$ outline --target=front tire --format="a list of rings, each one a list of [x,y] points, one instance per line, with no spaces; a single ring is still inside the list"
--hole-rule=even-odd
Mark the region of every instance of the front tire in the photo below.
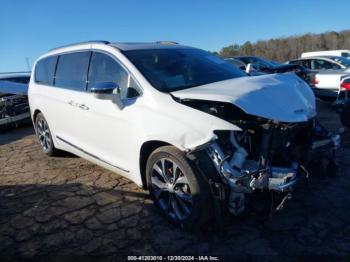
[[[43,152],[49,156],[55,156],[59,154],[59,151],[55,148],[54,143],[52,137],[52,135],[47,122],[43,114],[39,113],[36,117],[35,122],[35,128],[37,137],[43,151]]]
[[[161,212],[170,222],[186,229],[196,230],[207,224],[212,212],[211,209],[210,192],[208,184],[199,173],[192,166],[186,157],[183,152],[172,146],[164,146],[155,150],[150,156],[147,162],[146,172],[147,178],[147,185],[155,204]]]

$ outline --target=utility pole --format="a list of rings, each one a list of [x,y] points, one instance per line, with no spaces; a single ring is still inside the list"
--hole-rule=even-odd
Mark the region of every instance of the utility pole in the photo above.
[[[26,62],[28,71],[31,71],[31,67],[30,64],[29,59],[30,58],[26,57]]]

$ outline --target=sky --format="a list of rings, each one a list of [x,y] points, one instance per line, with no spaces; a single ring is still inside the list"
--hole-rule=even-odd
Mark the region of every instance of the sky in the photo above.
[[[0,0],[0,72],[7,72],[28,70],[27,59],[31,66],[38,57],[52,48],[76,42],[91,40],[104,40],[120,42],[141,42],[148,41],[169,40],[211,51],[219,51],[222,47],[235,43],[242,44],[247,41],[265,40],[276,37],[282,37],[307,33],[319,33],[327,31],[338,31],[350,29],[349,15],[350,5],[350,0],[245,0],[122,0],[55,0]]]

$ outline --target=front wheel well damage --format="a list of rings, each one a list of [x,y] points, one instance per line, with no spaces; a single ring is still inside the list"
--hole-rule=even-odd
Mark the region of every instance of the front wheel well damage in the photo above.
[[[147,189],[146,175],[146,168],[147,162],[149,157],[152,153],[154,151],[158,148],[163,146],[167,146],[172,145],[163,141],[153,140],[152,140],[144,143],[143,144],[141,147],[139,160],[140,170],[142,182],[142,187],[145,189]]]

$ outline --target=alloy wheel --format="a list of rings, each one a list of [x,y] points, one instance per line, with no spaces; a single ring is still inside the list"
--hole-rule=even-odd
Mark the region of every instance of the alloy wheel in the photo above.
[[[49,129],[46,121],[42,118],[39,118],[37,122],[37,132],[38,138],[43,150],[46,152],[47,152],[50,150],[52,141],[51,138],[50,130]]]
[[[151,179],[152,193],[154,197],[158,203],[161,209],[171,218],[177,221],[181,221],[187,218],[191,214],[193,206],[193,200],[189,183],[187,178],[180,168],[173,160],[166,158],[161,158],[153,165],[152,170]]]

